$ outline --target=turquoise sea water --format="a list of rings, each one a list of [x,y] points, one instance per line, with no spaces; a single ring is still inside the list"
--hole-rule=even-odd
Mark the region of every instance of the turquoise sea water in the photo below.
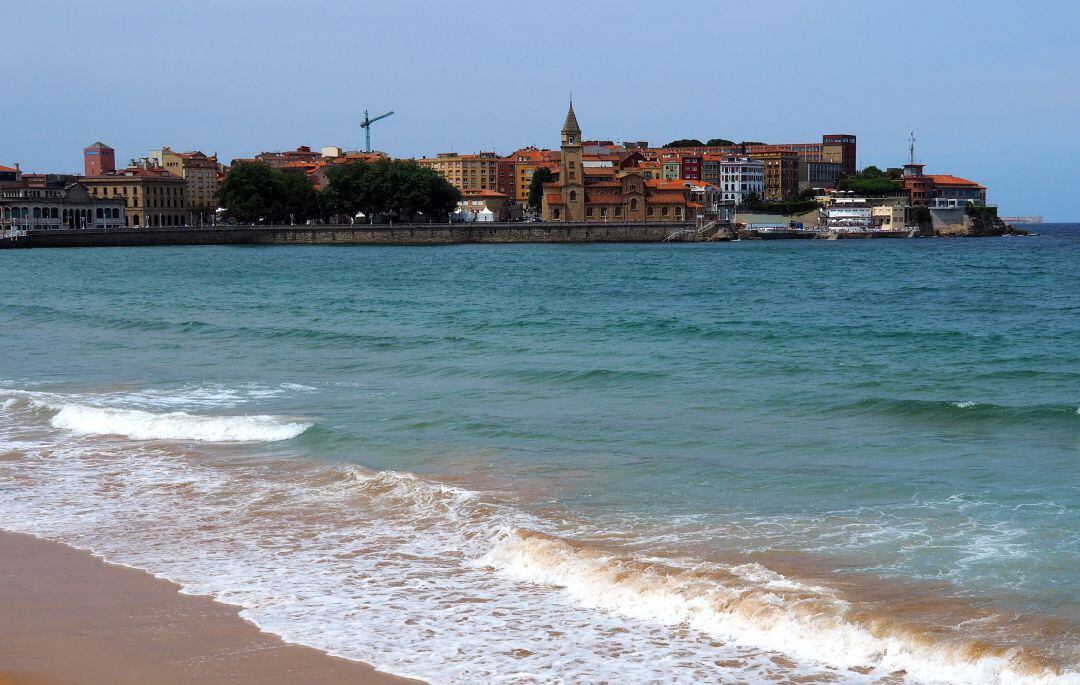
[[[801,675],[827,682],[1008,682],[1019,675],[1075,683],[1080,605],[1080,226],[1045,225],[1039,237],[956,240],[807,241],[656,245],[523,245],[439,247],[213,247],[0,251],[0,277],[8,286],[0,308],[0,396],[7,458],[0,459],[0,525],[78,544],[244,606],[250,619],[291,639],[436,682],[760,682]],[[834,629],[839,620],[867,629],[836,654],[784,638]],[[433,652],[364,651],[380,641],[424,639],[405,628],[420,613],[431,621]],[[310,498],[339,487],[343,466],[364,473],[359,498],[312,505]],[[466,619],[438,603],[439,592],[480,603],[481,570],[500,584]],[[721,591],[782,604],[733,611],[694,604]],[[306,619],[323,611],[381,610],[396,606],[389,621]],[[411,592],[401,596],[357,590],[397,571]],[[642,664],[606,649],[639,630]],[[185,526],[212,512],[222,529],[203,540]],[[531,609],[502,624],[500,602]],[[965,640],[982,645],[959,656],[940,646]],[[891,652],[881,644],[902,633],[916,644]],[[334,574],[326,586],[301,586],[314,573]],[[353,546],[370,567],[334,555]],[[1020,665],[1013,647],[1029,647],[1038,657]],[[656,597],[654,587],[677,577],[681,584]],[[811,612],[790,608],[817,591]],[[214,584],[211,557],[230,582]],[[797,624],[828,613],[829,625]],[[537,640],[542,631],[578,637]]]

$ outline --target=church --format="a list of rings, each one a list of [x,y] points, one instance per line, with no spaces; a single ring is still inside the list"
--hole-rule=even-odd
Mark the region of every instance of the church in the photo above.
[[[552,222],[682,222],[695,220],[702,205],[689,201],[689,191],[670,182],[648,179],[635,167],[624,168],[613,174],[595,174],[586,164],[580,129],[571,101],[561,132],[561,160],[557,181],[544,184],[542,203],[542,220]]]

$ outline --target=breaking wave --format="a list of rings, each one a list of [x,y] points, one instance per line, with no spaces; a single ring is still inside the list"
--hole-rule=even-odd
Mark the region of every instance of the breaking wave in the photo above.
[[[291,439],[301,434],[314,424],[306,422],[290,421],[266,415],[236,416],[200,416],[184,412],[154,413],[141,410],[100,407],[70,403],[59,406],[50,423],[55,427],[91,435],[119,435],[135,440],[172,440],[214,442],[272,442]]]
[[[728,643],[779,652],[795,658],[850,671],[906,674],[917,682],[1070,684],[1080,682],[1080,675],[1046,668],[1021,648],[996,646],[968,639],[943,639],[925,628],[865,616],[854,618],[855,608],[835,591],[795,581],[756,563],[728,566],[701,563],[684,569],[656,560],[641,561],[579,546],[562,539],[521,530],[508,530],[480,563],[520,580],[560,589],[577,604],[632,618],[698,630]]]

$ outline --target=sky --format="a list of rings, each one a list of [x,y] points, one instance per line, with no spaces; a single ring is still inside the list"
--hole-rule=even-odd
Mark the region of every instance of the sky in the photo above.
[[[929,173],[949,173],[981,182],[1003,215],[1041,214],[1049,221],[1080,221],[1077,163],[1080,144],[1080,2],[1073,0],[947,2],[942,0],[670,1],[346,0],[185,0],[174,2],[111,0],[2,0],[4,62],[0,116],[0,163],[30,172],[79,172],[83,148],[99,139],[117,150],[118,164],[162,146],[218,154],[223,161],[301,145],[363,148],[362,113],[396,112],[372,127],[373,147],[401,157],[494,150],[506,154],[521,146],[556,147],[570,93],[586,139],[668,141],[679,138],[723,138],[781,143],[819,141],[822,133],[856,134],[859,165],[896,166],[906,162],[909,130],[916,132],[916,156]]]

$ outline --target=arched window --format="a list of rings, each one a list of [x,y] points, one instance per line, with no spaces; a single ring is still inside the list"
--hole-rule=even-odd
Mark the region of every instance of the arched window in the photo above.
[[[96,218],[100,219],[104,219],[103,208],[99,207],[97,208],[96,209]]]
[[[39,207],[34,207],[33,210],[33,218],[37,219],[41,218],[41,208]]]
[[[50,209],[50,217],[55,219],[60,217],[59,216],[59,212],[58,208],[54,207]]]
[[[553,217],[556,221],[560,218],[560,209],[554,207],[553,212]]]
[[[663,206],[661,212],[664,217],[668,216],[669,212],[669,208],[665,206],[664,208]]]
[[[575,190],[571,190],[569,193],[569,201],[574,202],[577,198],[577,194]]]
[[[638,208],[638,202],[637,198],[631,198],[630,203],[630,210],[635,212]]]

